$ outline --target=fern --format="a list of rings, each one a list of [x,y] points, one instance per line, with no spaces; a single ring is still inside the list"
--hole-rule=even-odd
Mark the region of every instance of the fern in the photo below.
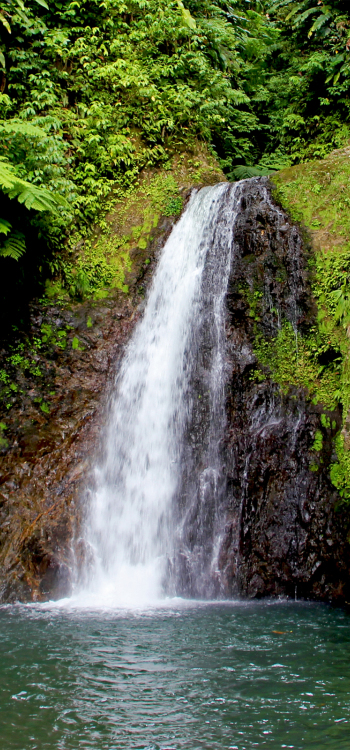
[[[64,198],[44,188],[36,186],[28,182],[17,177],[14,167],[3,157],[0,156],[0,189],[11,199],[15,198],[27,208],[39,211],[49,211],[57,213],[59,206],[68,208],[68,205]]]
[[[308,37],[310,38],[314,32],[318,31],[323,25],[329,21],[332,21],[332,11],[330,7],[319,2],[312,7],[306,7],[310,5],[310,0],[303,0],[303,2],[295,2],[295,0],[278,0],[271,5],[272,12],[278,11],[284,8],[288,10],[291,6],[291,10],[287,14],[284,19],[286,23],[291,22],[293,27],[295,28],[301,25],[306,21],[311,18],[314,14],[318,14],[316,20],[314,20],[308,33]]]
[[[14,167],[3,157],[0,157],[0,190],[7,195],[11,199],[15,198],[28,209],[34,209],[38,211],[48,211],[57,213],[59,206],[68,207],[66,202],[62,197],[51,192],[44,188],[38,187],[28,182],[17,177]],[[24,235],[16,229],[12,230],[11,224],[6,219],[0,219],[0,234],[4,234],[7,238],[0,245],[0,257],[7,257],[17,260],[23,255],[26,249]],[[28,134],[28,125],[24,125],[19,131]],[[30,125],[29,129],[36,130],[40,130]]]
[[[228,175],[229,179],[239,180],[248,179],[254,177],[262,176],[266,176],[273,170],[262,167],[259,167],[243,165],[239,165],[234,168],[234,170]]]
[[[25,238],[23,234],[17,230],[13,230],[10,235],[0,246],[0,257],[8,257],[17,260],[23,255],[26,249],[25,242]],[[0,220],[0,230],[1,228],[1,224],[4,223],[3,220]]]
[[[0,234],[4,234],[7,235],[11,231],[12,227],[10,223],[6,220],[0,218]]]
[[[346,285],[343,285],[341,289],[337,290],[333,293],[334,299],[337,304],[334,315],[335,319],[338,323],[342,323],[345,328],[349,327],[350,321],[350,296],[348,292],[346,292]]]
[[[311,36],[314,32],[319,30],[326,22],[330,20],[331,16],[331,14],[329,13],[325,13],[318,16],[308,33],[308,37],[312,37]]]

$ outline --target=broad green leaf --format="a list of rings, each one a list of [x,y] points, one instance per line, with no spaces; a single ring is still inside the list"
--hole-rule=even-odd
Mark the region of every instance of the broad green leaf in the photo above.
[[[182,17],[184,21],[184,22],[190,29],[195,30],[196,28],[196,22],[194,18],[191,15],[189,10],[183,7],[182,12]]]

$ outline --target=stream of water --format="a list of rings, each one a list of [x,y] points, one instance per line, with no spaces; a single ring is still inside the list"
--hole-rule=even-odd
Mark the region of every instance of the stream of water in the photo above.
[[[104,457],[95,472],[95,488],[92,493],[91,510],[86,531],[95,562],[89,583],[80,597],[85,604],[115,605],[156,601],[169,586],[177,537],[181,535],[181,526],[174,511],[174,501],[181,488],[182,474],[190,467],[201,496],[201,504],[216,508],[220,469],[218,446],[224,430],[224,302],[230,266],[235,220],[239,206],[240,186],[222,183],[193,193],[185,212],[173,230],[162,252],[154,277],[143,316],[134,333],[117,376],[110,407],[106,433],[103,439]],[[189,449],[183,461],[184,435],[194,408],[191,381],[200,350],[207,351],[206,380],[203,398],[207,401],[207,417],[201,428],[201,441],[205,446],[203,456],[191,458]],[[196,553],[196,577],[206,579],[205,573],[215,566],[215,515],[205,510],[208,544],[201,543]],[[181,555],[189,559],[188,566],[192,563],[190,550],[182,548]],[[202,551],[207,548],[205,560]]]

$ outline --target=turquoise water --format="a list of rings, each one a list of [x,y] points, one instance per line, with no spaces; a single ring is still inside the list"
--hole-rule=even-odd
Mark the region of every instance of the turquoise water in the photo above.
[[[350,750],[350,615],[321,605],[296,603],[201,604],[174,602],[165,607],[146,611],[87,612],[65,609],[15,606],[0,608],[0,724],[1,750],[76,750],[80,749],[199,750],[267,748],[273,750],[280,748]]]

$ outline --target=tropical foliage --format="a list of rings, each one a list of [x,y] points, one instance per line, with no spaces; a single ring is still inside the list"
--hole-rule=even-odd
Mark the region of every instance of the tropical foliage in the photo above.
[[[350,139],[350,0],[126,0],[0,0],[0,264],[3,271],[0,301],[7,320],[23,323],[17,309],[46,288],[46,298],[82,297],[105,292],[103,287],[118,279],[119,288],[125,292],[124,269],[129,269],[128,236],[117,237],[119,258],[112,268],[108,256],[111,238],[104,234],[106,210],[118,205],[129,211],[141,172],[145,172],[148,192],[152,183],[148,170],[159,166],[158,175],[170,174],[162,180],[162,212],[175,216],[183,205],[173,179],[176,161],[197,155],[205,144],[230,179],[242,179],[326,155]],[[339,254],[336,279],[322,258],[314,293],[319,309],[318,330],[301,342],[296,359],[288,354],[295,342],[294,332],[283,328],[280,348],[289,356],[278,357],[280,378],[307,388],[306,377],[315,384],[320,374],[320,357],[335,349],[324,379],[327,388],[317,394],[324,402],[325,390],[348,411],[350,404],[349,372],[350,294],[343,259]],[[307,216],[314,195],[320,211],[320,195],[332,180],[327,171],[315,185],[294,184],[297,200],[305,199],[303,220],[312,228],[320,227],[319,215]],[[339,464],[334,465],[333,482],[350,499],[350,459],[338,435]],[[339,244],[346,233],[344,214],[350,207],[341,181],[338,193],[330,196],[330,205],[340,213]],[[139,247],[146,248],[151,224],[146,212],[136,234]],[[336,231],[334,215],[323,223]],[[80,349],[76,336],[72,342],[73,349]],[[342,385],[336,390],[342,367]]]
[[[1,41],[0,148],[16,169],[19,177],[66,197],[73,209],[75,226],[82,227],[96,220],[106,198],[115,186],[124,187],[133,183],[142,168],[168,161],[173,154],[198,138],[212,144],[228,168],[235,162],[255,161],[257,152],[254,135],[259,125],[241,80],[244,65],[237,47],[251,44],[252,31],[257,35],[268,23],[260,14],[249,10],[243,15],[225,2],[192,2],[187,9],[181,1],[151,0],[97,0],[53,1],[47,10],[45,2],[28,1],[25,9],[18,0],[0,2],[2,17]],[[63,214],[58,222],[50,220],[45,229],[50,242],[61,241],[64,227],[71,224],[71,217]],[[254,66],[251,61],[247,69],[248,79],[252,78]]]
[[[67,207],[67,203],[62,197],[51,192],[46,189],[30,183],[18,177],[14,168],[7,160],[0,156],[0,190],[11,199],[15,198],[28,209],[34,209],[38,211],[47,211],[57,213],[59,206]],[[25,239],[24,234],[16,229],[12,230],[12,226],[10,222],[5,219],[0,219],[0,234],[6,235],[6,239],[0,242],[0,256],[5,257],[10,257],[17,261],[22,256],[25,251]]]
[[[217,156],[222,167],[233,180],[254,174],[264,174],[306,158],[323,155],[349,137],[349,75],[350,21],[345,0],[330,0],[325,4],[311,0],[255,0],[72,0],[25,0],[0,0],[0,152],[19,185],[21,180],[32,185],[32,192],[17,192],[32,209],[30,223],[57,255],[73,232],[85,233],[103,214],[114,191],[123,191],[136,181],[141,170],[160,164],[169,165],[173,154],[191,148],[196,141],[205,141]],[[45,190],[46,210],[38,209],[39,191]],[[52,212],[59,196],[68,202],[58,212]],[[16,216],[3,215],[4,221],[16,222]],[[1,189],[11,195],[4,183]]]
[[[276,0],[267,4],[271,20],[277,23],[280,29],[279,39],[268,60],[269,73],[265,106],[268,113],[266,121],[268,135],[270,142],[268,149],[281,148],[291,156],[293,162],[324,156],[333,148],[339,147],[350,134],[349,124],[350,110],[349,86],[350,82],[350,14],[347,0],[330,0],[324,3],[320,0]]]

